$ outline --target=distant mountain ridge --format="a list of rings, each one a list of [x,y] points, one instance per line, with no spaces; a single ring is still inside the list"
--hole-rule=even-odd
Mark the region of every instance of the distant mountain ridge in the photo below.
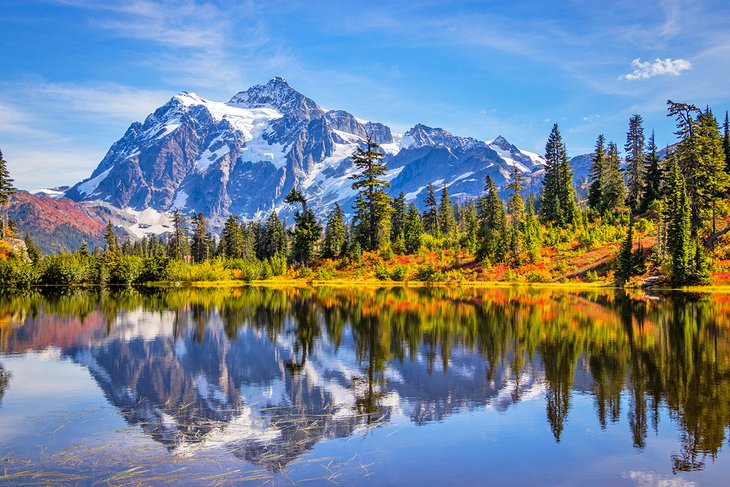
[[[217,102],[204,99],[193,93],[181,92],[146,118],[143,123],[135,122],[111,148],[90,177],[74,185],[65,192],[65,196],[78,202],[113,206],[138,222],[127,229],[135,236],[164,231],[165,214],[177,209],[190,213],[202,211],[217,230],[229,215],[240,215],[247,219],[261,218],[273,209],[289,215],[294,210],[282,202],[289,190],[296,186],[304,192],[316,214],[323,217],[335,203],[339,203],[347,214],[351,213],[355,195],[350,177],[355,171],[349,156],[369,135],[382,146],[389,171],[385,177],[391,184],[390,193],[394,196],[403,191],[408,199],[422,203],[426,185],[433,181],[439,191],[445,186],[456,199],[474,198],[481,194],[487,173],[502,187],[515,166],[525,174],[528,184],[538,185],[545,163],[540,156],[519,149],[500,136],[490,142],[454,135],[443,129],[418,124],[402,135],[394,134],[388,126],[377,122],[365,122],[342,110],[325,111],[314,101],[295,90],[282,78],[274,78],[264,85],[257,85],[236,94],[227,102]]]

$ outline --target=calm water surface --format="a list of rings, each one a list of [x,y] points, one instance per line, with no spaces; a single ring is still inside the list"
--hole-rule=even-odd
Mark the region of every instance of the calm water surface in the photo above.
[[[551,289],[296,289],[245,288],[239,289],[33,293],[0,296],[0,483],[125,484],[178,484],[369,485],[729,485],[728,428],[730,421],[730,296],[720,294],[626,295],[612,291],[577,292]]]

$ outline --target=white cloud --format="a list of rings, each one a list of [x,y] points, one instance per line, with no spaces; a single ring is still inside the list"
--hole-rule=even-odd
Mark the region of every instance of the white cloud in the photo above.
[[[696,483],[686,479],[678,475],[674,476],[666,476],[652,472],[638,471],[630,471],[623,474],[624,478],[632,480],[637,487],[696,487]]]
[[[658,76],[669,75],[678,76],[683,71],[691,69],[692,65],[689,61],[682,59],[677,59],[673,60],[669,58],[664,59],[656,58],[654,62],[642,62],[639,58],[635,58],[631,64],[635,69],[630,73],[621,76],[620,79],[633,80],[646,79]]]

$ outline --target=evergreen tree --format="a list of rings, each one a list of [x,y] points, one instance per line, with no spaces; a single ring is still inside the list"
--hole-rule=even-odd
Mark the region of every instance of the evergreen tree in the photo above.
[[[405,221],[408,209],[405,195],[402,191],[398,197],[394,199],[392,203],[393,211],[391,219],[391,244],[396,252],[401,253],[405,252],[405,245],[404,241],[405,237]]]
[[[546,143],[545,156],[546,164],[544,177],[541,210],[541,217],[547,222],[552,222],[559,226],[567,226],[573,224],[577,221],[578,211],[575,199],[575,194],[572,182],[572,172],[565,147],[557,125],[555,123]]]
[[[625,284],[635,273],[635,265],[633,247],[633,217],[630,216],[629,221],[629,225],[625,239],[622,243],[619,253],[616,272],[616,279],[619,284]]]
[[[728,124],[727,112],[725,112],[725,122],[723,126],[724,135],[722,141],[722,147],[725,154],[725,172],[730,173],[730,124]]]
[[[120,251],[119,243],[113,226],[110,221],[108,221],[106,227],[104,235],[105,247],[106,252],[111,253],[116,253]]]
[[[673,284],[680,285],[689,282],[691,274],[692,247],[690,223],[691,217],[691,210],[684,177],[682,176],[676,156],[671,158],[668,170],[669,174],[667,193],[667,212],[670,219],[667,230],[667,246],[670,254],[671,278]]]
[[[440,227],[440,233],[447,238],[452,238],[455,232],[456,227],[453,207],[449,195],[447,186],[444,185],[441,196],[438,213],[438,219]]]
[[[627,202],[633,212],[637,211],[642,200],[643,196],[645,173],[644,149],[645,141],[642,124],[643,120],[640,115],[633,115],[629,121],[629,129],[627,133],[627,140],[624,148],[626,153],[627,191]]]
[[[429,183],[427,187],[427,191],[424,204],[425,208],[423,216],[423,224],[426,232],[436,237],[440,237],[441,231],[440,233],[441,227],[439,219],[439,211],[434,189],[433,183]]]
[[[511,223],[508,241],[512,259],[515,264],[519,264],[519,255],[521,251],[521,242],[523,238],[525,205],[521,192],[524,188],[522,172],[514,165],[511,174],[511,178],[510,183],[506,186],[509,193],[507,208],[511,217]]]
[[[535,198],[531,193],[528,198],[526,211],[523,228],[524,247],[530,263],[535,263],[539,261],[541,256],[541,245],[540,224],[536,216],[534,206]]]
[[[172,258],[182,260],[188,255],[189,246],[188,233],[188,225],[187,218],[181,211],[176,209],[173,213],[172,217],[173,223],[173,234],[170,240],[170,250],[169,254]]]
[[[40,260],[41,253],[37,246],[34,243],[28,234],[26,232],[24,239],[25,244],[28,255],[34,265]]]
[[[691,229],[692,235],[696,235],[701,225],[699,201],[697,195],[699,188],[702,184],[698,163],[696,132],[698,123],[697,118],[701,111],[695,106],[690,104],[675,102],[668,100],[668,116],[676,117],[677,129],[675,133],[679,139],[677,146],[678,160],[681,172],[684,178],[687,191],[690,200],[691,218]]]
[[[193,215],[192,222],[193,230],[191,248],[191,256],[194,262],[198,263],[207,260],[210,256],[208,252],[210,247],[209,242],[209,237],[206,219],[203,213],[201,212]]]
[[[292,257],[294,261],[304,264],[308,264],[313,258],[315,254],[315,247],[322,233],[322,228],[313,213],[308,210],[306,199],[301,192],[294,188],[290,192],[285,199],[285,203],[300,203],[302,206],[302,211],[295,214],[295,218],[294,241],[292,249]]]
[[[5,238],[11,234],[10,229],[10,224],[8,218],[8,206],[10,198],[15,191],[13,184],[13,180],[7,167],[7,162],[5,161],[1,151],[0,152],[0,210],[2,213],[0,219],[0,238]]]
[[[694,196],[698,210],[698,215],[701,220],[697,227],[702,227],[702,222],[708,217],[711,221],[711,233],[716,233],[716,203],[725,193],[730,181],[726,170],[725,156],[722,144],[723,144],[717,121],[709,109],[699,114],[697,122],[695,147],[696,153],[695,161],[697,165],[694,172],[698,187],[694,189]]]
[[[420,213],[415,203],[411,203],[408,208],[404,225],[404,241],[406,253],[416,253],[421,248],[422,238],[424,231],[424,227]]]
[[[616,144],[610,141],[607,148],[605,172],[605,182],[603,188],[603,203],[601,205],[605,212],[613,212],[624,206],[625,200],[625,190],[624,181],[620,167],[620,158]]]
[[[332,259],[339,258],[343,255],[345,240],[345,235],[344,216],[339,204],[336,203],[334,208],[328,216],[328,220],[325,229],[322,253],[323,257]]]
[[[233,259],[240,259],[243,255],[243,249],[244,243],[242,226],[239,217],[231,215],[228,218],[225,223],[221,233],[221,238],[219,246],[219,254],[226,258]]]
[[[270,259],[276,255],[285,256],[287,246],[285,229],[276,211],[272,211],[269,215],[265,223],[260,227],[259,236],[256,241],[256,256],[261,260]]]
[[[460,213],[463,223],[463,230],[461,242],[462,247],[466,249],[470,253],[476,252],[479,233],[479,224],[477,210],[476,206],[472,200],[468,200],[464,206]]]
[[[595,150],[592,157],[592,163],[590,171],[590,184],[588,198],[588,206],[602,214],[606,210],[603,206],[604,198],[604,193],[603,189],[606,178],[606,158],[604,145],[605,143],[604,137],[601,133],[597,139]]]
[[[360,226],[360,234],[363,239],[362,243],[364,248],[375,250],[387,245],[390,235],[390,217],[392,210],[390,203],[390,199],[384,190],[391,185],[381,177],[387,173],[387,167],[383,162],[384,154],[380,149],[379,145],[368,136],[365,148],[358,147],[351,157],[354,166],[362,172],[350,177],[355,181],[352,185],[352,189],[359,191],[361,196],[358,200],[355,217]]]
[[[659,199],[661,195],[662,169],[656,148],[654,132],[652,130],[652,134],[649,140],[645,157],[645,179],[644,196],[641,208],[643,212],[649,209],[653,202]]]
[[[479,241],[477,253],[478,260],[486,261],[493,263],[503,262],[507,243],[506,238],[506,216],[503,202],[499,196],[496,185],[490,176],[487,174],[486,185],[486,193],[480,202],[480,221]]]

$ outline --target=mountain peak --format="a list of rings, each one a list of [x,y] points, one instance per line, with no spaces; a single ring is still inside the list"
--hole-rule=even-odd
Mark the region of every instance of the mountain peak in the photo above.
[[[283,77],[274,77],[264,85],[256,85],[233,96],[228,103],[249,108],[271,107],[280,111],[283,115],[308,120],[321,118],[324,112],[314,101],[292,88]]]
[[[433,128],[419,123],[405,133],[402,140],[401,147],[411,149],[427,146],[439,146],[446,147],[453,150],[469,150],[480,143],[474,138],[454,136],[449,132],[441,128]]]

